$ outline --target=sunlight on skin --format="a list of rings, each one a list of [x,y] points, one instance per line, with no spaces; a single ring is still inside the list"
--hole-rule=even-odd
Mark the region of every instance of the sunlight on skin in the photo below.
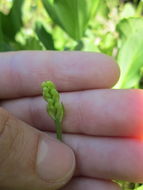
[[[134,103],[134,108],[133,110],[134,114],[133,114],[136,119],[136,122],[135,129],[139,130],[135,133],[138,134],[134,137],[140,140],[142,143],[143,141],[143,118],[142,120],[143,112],[143,95],[142,90],[138,90],[139,93],[135,94],[134,95],[133,101]]]
[[[134,90],[131,89],[129,94],[128,93],[127,99],[128,103],[125,105],[128,106],[128,109],[125,108],[128,112],[127,116],[130,121],[128,122],[131,128],[133,128],[134,134],[136,134],[132,137],[135,138],[143,140],[143,91],[138,89]],[[132,90],[133,94],[131,92]]]

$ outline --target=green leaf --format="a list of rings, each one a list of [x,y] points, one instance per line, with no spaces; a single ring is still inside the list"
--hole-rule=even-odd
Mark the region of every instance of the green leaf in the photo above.
[[[143,65],[143,40],[142,36],[143,32],[143,19],[125,19],[127,20],[123,20],[118,26],[118,31],[119,29],[120,33],[122,40],[121,47],[119,48],[119,52],[117,58],[117,60],[121,70],[121,76],[119,81],[115,87],[118,88],[133,88],[138,84],[140,77],[140,69]]]
[[[103,36],[101,41],[99,45],[99,47],[102,53],[108,54],[108,55],[112,56],[113,50],[117,43],[115,38],[112,33],[109,32]]]
[[[121,21],[117,26],[117,30],[120,34],[120,37],[124,40],[126,39],[131,35],[135,33],[137,33],[143,30],[143,18],[128,18],[130,19],[125,19],[121,20]]]
[[[108,6],[107,5],[108,1],[107,3],[107,0],[104,0],[100,1],[97,12],[97,16],[99,17],[100,16],[101,17],[108,18],[108,16],[110,12],[110,10]],[[112,4],[113,4],[113,3],[112,2]]]
[[[120,17],[121,19],[126,18],[127,18],[131,17],[135,15],[135,8],[133,4],[131,3],[126,3],[123,7],[122,12],[121,10]]]
[[[39,23],[36,24],[36,29],[35,30],[38,37],[41,42],[45,47],[47,50],[55,50],[54,43],[52,36],[44,27],[44,26]]]
[[[90,19],[96,11],[97,8],[99,3],[99,0],[42,0],[45,7],[50,16],[56,24],[57,24],[68,33],[69,36],[76,40],[80,40],[84,33],[88,25],[88,23]]]
[[[139,187],[134,190],[143,190],[143,185]]]
[[[11,51],[13,51],[14,50],[9,43],[2,41],[0,41],[0,52]]]
[[[55,10],[54,4],[54,0],[42,0],[44,6],[49,15],[53,20],[54,22],[61,26],[62,24],[59,19],[57,14]]]
[[[32,37],[28,37],[25,41],[25,44],[24,45],[16,43],[18,44],[16,44],[17,46],[17,50],[20,50],[18,49],[23,50],[43,50],[44,49],[41,44],[39,40],[34,37],[30,36]]]
[[[6,15],[4,15],[1,11],[0,13],[0,52],[9,51],[10,51],[14,50],[11,45],[10,42],[11,41],[8,41],[7,37],[4,32],[3,29],[3,27]]]
[[[2,13],[0,11],[0,42],[2,42],[4,38],[3,34],[2,25]]]
[[[112,9],[118,6],[119,6],[120,2],[121,4],[120,0],[113,0],[115,1],[111,0],[105,0],[107,5],[110,9]]]
[[[12,40],[10,41],[14,40],[16,33],[19,31],[23,24],[22,21],[22,6],[24,2],[24,0],[13,0],[13,4],[11,9],[8,15],[4,15],[3,18],[3,22],[2,20],[3,26],[2,24],[4,34],[7,36],[7,39]]]

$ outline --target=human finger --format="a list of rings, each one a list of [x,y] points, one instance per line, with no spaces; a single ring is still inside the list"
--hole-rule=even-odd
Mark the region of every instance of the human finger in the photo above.
[[[23,52],[0,53],[0,74],[1,78],[0,83],[0,99],[23,97],[24,96],[35,96],[41,94],[41,82],[48,80],[52,80],[56,85],[59,91],[70,91],[90,89],[97,88],[110,88],[115,84],[119,77],[119,69],[117,65],[111,58],[105,55],[97,53],[77,52],[67,52],[45,51],[21,51]]]
[[[21,121],[16,119],[7,112],[0,107],[0,168],[0,189],[7,190],[21,190],[25,189],[30,190],[37,190],[41,189],[46,190],[54,190],[58,189],[68,182],[68,181],[72,176],[74,170],[75,164],[74,154],[70,148],[62,143],[37,130],[33,128]]]
[[[64,137],[64,142],[74,150],[76,158],[76,163],[77,165],[75,175],[78,176],[97,178],[101,179],[114,180],[121,180],[133,182],[137,182],[142,183],[143,181],[143,150],[143,140],[141,139],[118,138],[98,137],[94,137],[78,135],[69,135],[65,134]]]
[[[73,178],[70,182],[70,183],[65,186],[65,187],[61,189],[64,190],[84,190],[82,189],[91,190],[121,190],[121,189],[118,185],[113,182],[109,181],[101,180],[89,178],[79,177],[76,178]]]
[[[118,90],[105,89],[101,90],[92,90],[80,92],[61,93],[62,101],[65,108],[65,116],[63,122],[63,132],[99,136],[137,137],[142,137],[143,135],[143,90]],[[46,103],[42,97],[34,97],[32,98],[27,98],[1,102],[1,105],[19,118],[33,126],[41,130],[48,131],[55,131],[54,123],[49,117],[46,111]]]

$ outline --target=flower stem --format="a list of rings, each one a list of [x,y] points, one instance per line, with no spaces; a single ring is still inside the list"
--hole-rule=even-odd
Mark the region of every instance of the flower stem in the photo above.
[[[59,120],[55,120],[56,130],[57,139],[60,139],[58,140],[62,141],[62,125],[60,121]]]

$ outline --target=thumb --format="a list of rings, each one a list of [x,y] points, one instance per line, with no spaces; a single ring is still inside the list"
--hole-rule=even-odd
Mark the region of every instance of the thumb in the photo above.
[[[6,111],[0,108],[0,189],[7,190],[41,190],[55,190],[61,188],[71,178],[74,171],[75,165],[75,160],[74,155],[72,151],[69,147],[64,144],[33,128],[21,121],[16,119],[12,116]]]

